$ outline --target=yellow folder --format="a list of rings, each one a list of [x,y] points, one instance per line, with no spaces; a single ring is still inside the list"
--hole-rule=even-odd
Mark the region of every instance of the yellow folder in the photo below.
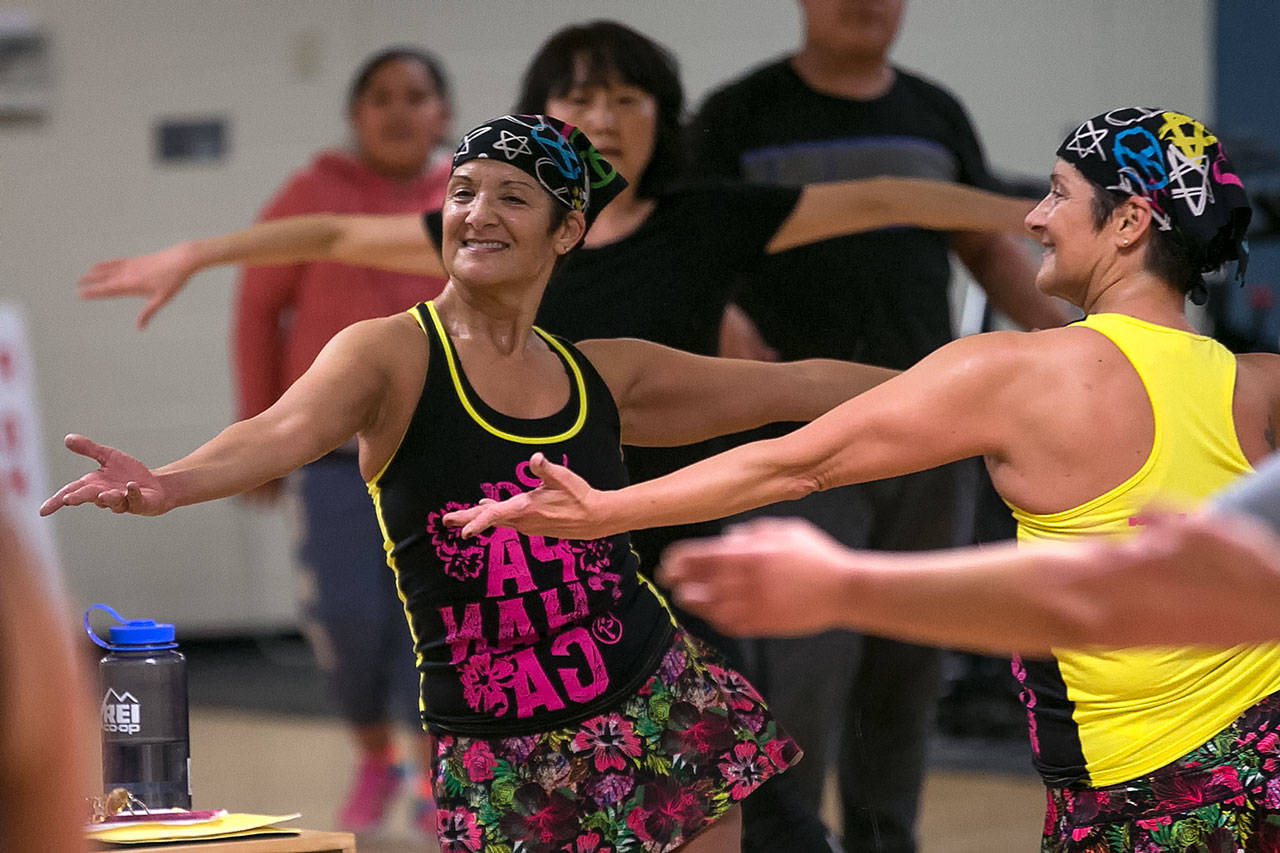
[[[276,824],[299,818],[301,813],[273,816],[236,813],[225,813],[208,820],[192,823],[179,823],[180,815],[171,815],[169,821],[164,820],[97,825],[88,828],[85,835],[92,840],[121,844],[135,844],[190,840],[209,840],[267,834],[300,834],[300,829],[276,826]]]

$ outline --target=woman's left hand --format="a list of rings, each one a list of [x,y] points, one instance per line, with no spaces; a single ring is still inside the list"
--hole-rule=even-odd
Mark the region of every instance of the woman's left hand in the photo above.
[[[511,527],[527,535],[538,535],[572,539],[594,539],[604,534],[592,517],[591,507],[597,492],[583,479],[564,466],[549,462],[542,453],[535,453],[530,460],[530,472],[542,482],[534,491],[519,494],[502,501],[483,500],[477,506],[448,513],[442,519],[449,527],[462,527],[461,536],[472,537],[492,527]]]

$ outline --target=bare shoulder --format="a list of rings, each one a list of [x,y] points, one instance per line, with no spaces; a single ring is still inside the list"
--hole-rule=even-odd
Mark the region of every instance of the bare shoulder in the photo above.
[[[1090,355],[1096,343],[1090,334],[1079,329],[1067,327],[1028,332],[1020,331],[996,331],[962,337],[943,347],[924,359],[912,370],[940,368],[970,374],[973,378],[1001,382],[1026,381],[1042,381],[1046,375],[1061,372],[1065,363]]]
[[[385,466],[399,444],[418,405],[427,372],[429,348],[426,336],[413,315],[403,312],[396,315],[357,322],[336,336],[348,338],[344,357],[362,360],[367,366],[366,375],[375,391],[377,403],[369,421],[359,434],[361,472],[367,481]]]
[[[345,359],[363,359],[379,365],[390,365],[405,360],[407,355],[418,361],[426,358],[427,346],[425,335],[414,317],[406,311],[395,315],[359,321],[345,328],[332,339],[325,349],[332,350],[334,356]]]
[[[654,361],[666,354],[679,352],[663,345],[638,339],[624,338],[592,339],[579,342],[576,346],[590,362],[610,389],[616,399],[621,399],[627,390],[654,365]]]
[[[1119,348],[1103,334],[1080,324],[1018,334],[1026,362],[1025,367],[1036,367],[1042,375],[1051,373],[1063,376],[1087,377],[1094,373],[1113,375],[1118,367],[1128,366],[1128,361]],[[1120,371],[1125,375],[1131,371]]]
[[[1253,383],[1273,395],[1280,396],[1280,355],[1269,353],[1248,353],[1236,355],[1239,374],[1242,380]]]
[[[1129,391],[1136,391],[1135,403],[1140,402],[1142,385],[1119,351],[1105,337],[1079,326],[1048,329],[1030,332],[1002,331],[966,336],[942,348],[899,377],[905,379],[918,371],[927,371],[926,380],[935,395],[955,394],[957,404],[971,409],[974,400],[983,400],[980,417],[989,417],[1020,430],[1046,435],[1054,434],[1064,412],[1074,412],[1084,419],[1097,416],[1094,411],[1099,390],[1129,396]]]
[[[1256,462],[1280,446],[1280,355],[1265,353],[1237,354],[1237,373],[1233,399],[1233,416],[1241,447],[1251,462]]]
[[[1237,418],[1251,414],[1260,419],[1269,418],[1273,421],[1280,422],[1280,355],[1268,353],[1237,354],[1237,374],[1234,398]]]
[[[578,342],[575,346],[598,367],[601,362],[607,363],[641,359],[670,348],[648,341],[631,338],[608,338],[604,339],[591,339]]]

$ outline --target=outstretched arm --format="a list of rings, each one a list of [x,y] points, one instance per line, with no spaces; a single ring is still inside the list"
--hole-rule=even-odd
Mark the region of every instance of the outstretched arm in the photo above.
[[[770,362],[702,356],[634,338],[583,341],[578,347],[589,357],[609,387],[619,409],[623,443],[644,446],[669,446],[687,444],[777,421],[810,421],[854,396],[899,374],[897,370],[830,359],[814,359],[792,362]]]
[[[1006,196],[953,183],[923,179],[881,177],[867,179],[806,185],[795,207],[766,246],[766,252],[775,253],[832,237],[894,226],[908,226],[947,231],[1003,231],[1021,233],[1025,231],[1024,219],[1036,203],[1032,200]]]
[[[567,470],[536,456],[531,471],[544,480],[541,487],[506,500],[448,514],[445,520],[470,536],[495,525],[515,527],[523,533],[589,539],[628,530],[713,519],[838,485],[900,475],[975,455],[1001,457],[1016,419],[1009,415],[1030,405],[1024,389],[1030,375],[1020,333],[993,333],[963,338],[940,349],[909,370],[873,388],[781,438],[747,444],[661,477],[615,491],[595,491]]]
[[[912,641],[992,653],[1046,653],[1054,646],[1170,644],[1228,645],[1280,639],[1280,537],[1244,519],[1207,515],[1154,517],[1141,535],[1125,543],[1068,543],[1022,547],[1011,544],[924,553],[890,554],[846,549],[806,522],[770,520],[738,528],[721,538],[676,544],[665,553],[660,578],[672,588],[677,602],[731,634],[791,636],[842,627]]]
[[[183,242],[151,254],[96,262],[79,281],[79,296],[88,299],[140,296],[147,300],[136,319],[140,328],[181,289],[193,274],[207,268],[229,264],[276,265],[328,260],[354,265],[428,275],[444,275],[438,249],[429,237],[418,214],[374,215],[311,214],[267,221],[220,236]]]
[[[40,515],[49,515],[62,507],[91,503],[115,512],[157,516],[174,508],[240,493],[284,475],[334,449],[373,424],[381,411],[388,385],[387,375],[394,352],[393,340],[382,332],[401,317],[358,322],[333,338],[310,369],[268,410],[249,420],[237,422],[182,459],[153,470],[123,452],[74,435],[67,437],[67,447],[98,462],[98,469],[64,486],[41,506]]]

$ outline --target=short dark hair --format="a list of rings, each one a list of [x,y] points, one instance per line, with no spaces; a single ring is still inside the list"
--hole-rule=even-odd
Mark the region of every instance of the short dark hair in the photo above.
[[[1190,294],[1195,288],[1203,286],[1203,251],[1199,250],[1175,229],[1159,230],[1153,221],[1150,230],[1151,236],[1144,261],[1146,269],[1183,294]],[[1102,229],[1121,202],[1130,196],[1125,193],[1107,189],[1090,181],[1093,192],[1091,207],[1095,231]]]
[[[396,46],[381,51],[366,59],[354,75],[348,91],[347,106],[349,112],[370,85],[372,76],[383,66],[394,61],[405,60],[418,63],[427,73],[433,84],[439,97],[447,102],[451,102],[451,94],[442,63],[433,55],[421,49],[408,46]]]
[[[640,88],[654,98],[658,108],[653,152],[649,163],[637,183],[637,196],[653,197],[670,185],[679,175],[682,165],[680,150],[681,127],[684,99],[676,59],[670,51],[638,32],[615,21],[600,20],[563,28],[552,35],[535,54],[524,74],[515,112],[525,114],[545,113],[548,100],[568,93],[576,82],[575,67],[579,59],[585,63],[588,84],[603,84],[614,73],[627,84]]]

